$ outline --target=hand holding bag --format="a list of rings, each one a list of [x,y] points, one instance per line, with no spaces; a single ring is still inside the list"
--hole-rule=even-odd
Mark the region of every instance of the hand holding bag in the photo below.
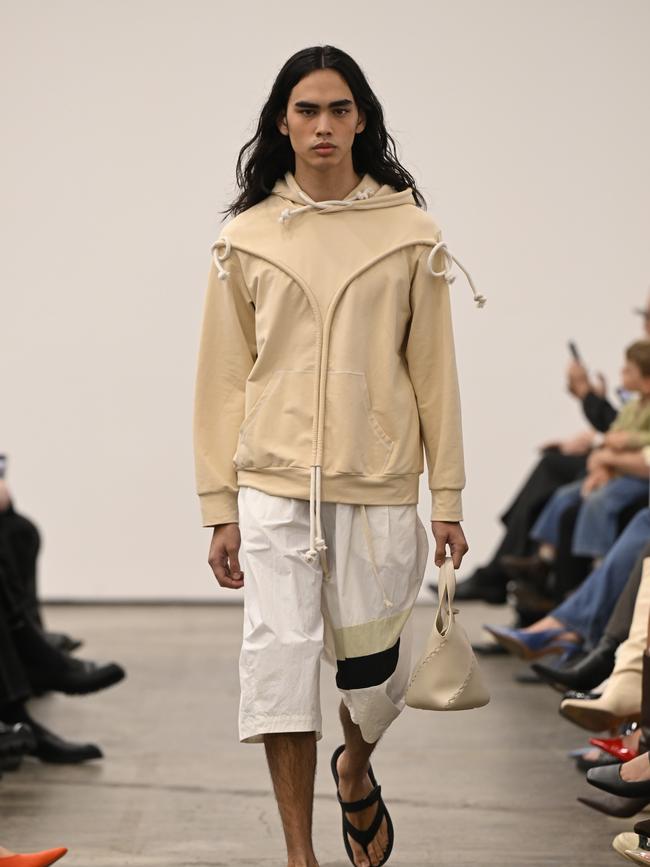
[[[414,668],[406,695],[406,704],[413,708],[444,711],[477,708],[487,704],[490,698],[468,637],[463,628],[455,619],[458,610],[453,608],[456,580],[452,560],[448,556],[439,571],[438,584],[439,602],[432,630],[424,652]]]

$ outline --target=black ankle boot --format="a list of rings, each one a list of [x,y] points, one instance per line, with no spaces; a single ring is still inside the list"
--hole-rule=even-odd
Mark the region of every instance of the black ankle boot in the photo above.
[[[584,691],[589,691],[604,681],[611,673],[614,667],[615,655],[619,642],[610,636],[604,635],[593,650],[574,665],[566,668],[560,669],[539,663],[534,663],[531,667],[541,679],[557,688]]]
[[[23,723],[29,730],[31,739],[25,750],[26,754],[33,756],[44,762],[60,764],[75,764],[103,757],[103,753],[97,745],[90,743],[78,743],[67,741],[57,735],[40,724],[31,717],[23,703],[16,703],[3,710],[3,715],[9,723]]]
[[[124,668],[112,662],[102,664],[91,661],[81,660],[55,648],[47,639],[44,633],[29,619],[25,619],[12,627],[12,634],[18,654],[24,666],[27,677],[34,692],[40,693],[51,690],[72,694],[87,694],[104,689],[122,680],[125,676]]]

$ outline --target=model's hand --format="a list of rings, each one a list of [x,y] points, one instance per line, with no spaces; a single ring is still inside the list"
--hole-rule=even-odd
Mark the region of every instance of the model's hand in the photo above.
[[[455,569],[459,569],[463,557],[469,549],[463,530],[459,522],[435,521],[431,522],[433,535],[436,542],[435,559],[436,566],[443,566],[447,554],[445,549],[448,544],[451,555],[453,564]]]
[[[228,523],[215,526],[209,552],[208,561],[218,582],[223,588],[238,589],[242,587],[244,583],[243,573],[240,569],[238,557],[241,541],[238,523]]]

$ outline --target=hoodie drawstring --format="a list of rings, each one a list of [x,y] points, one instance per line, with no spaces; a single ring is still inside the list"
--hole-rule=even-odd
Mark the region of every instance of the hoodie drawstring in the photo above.
[[[482,308],[485,304],[487,300],[485,296],[479,294],[469,273],[456,257],[449,252],[447,245],[444,241],[439,241],[434,246],[429,254],[427,261],[427,265],[430,272],[434,277],[442,276],[450,287],[456,278],[451,272],[454,260],[465,274],[471,287],[478,308]],[[437,251],[441,249],[446,259],[446,267],[440,272],[435,271],[433,267],[433,261]]]
[[[304,560],[309,563],[313,562],[317,557],[319,552],[328,549],[322,533],[321,518],[321,467],[318,465],[312,465],[310,469],[310,525],[309,548],[305,551],[300,553]]]
[[[370,186],[359,191],[352,197],[348,199],[334,200],[315,201],[302,190],[299,191],[299,195],[307,204],[293,209],[287,207],[280,213],[279,222],[283,223],[295,215],[313,208],[319,210],[325,209],[330,206],[348,206],[361,199],[367,199],[372,195],[373,190]]]
[[[222,237],[213,244],[211,248],[211,254],[217,270],[219,279],[224,280],[229,276],[229,272],[225,270],[221,264],[221,262],[229,256],[231,251],[231,241],[226,237]],[[223,255],[219,256],[218,249],[220,245],[225,245],[225,250]]]
[[[325,579],[327,582],[331,578],[325,553],[327,546],[322,532],[321,519],[321,466],[312,464],[310,476],[310,547],[307,551],[297,550],[301,557],[308,563],[313,563],[320,552]],[[370,525],[367,516],[365,504],[359,504],[362,520],[362,525],[372,571],[383,595],[383,604],[385,608],[393,608],[393,603],[388,597],[377,567]],[[313,529],[316,521],[316,530]]]

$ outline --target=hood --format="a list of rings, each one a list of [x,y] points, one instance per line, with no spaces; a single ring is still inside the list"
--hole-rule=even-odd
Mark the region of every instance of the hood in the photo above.
[[[314,210],[318,213],[329,213],[348,209],[367,210],[392,207],[405,204],[415,204],[412,189],[408,187],[401,191],[396,191],[394,187],[388,184],[381,184],[366,172],[358,184],[342,199],[315,201],[299,186],[292,171],[287,171],[283,178],[277,180],[270,194],[285,201],[287,205],[281,213],[279,222],[284,222],[305,211]]]

